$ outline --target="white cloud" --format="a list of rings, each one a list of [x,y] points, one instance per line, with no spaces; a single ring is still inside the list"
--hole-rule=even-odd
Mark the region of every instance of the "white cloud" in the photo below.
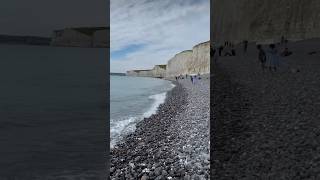
[[[129,45],[136,44],[144,44],[145,48],[129,54],[122,59],[110,59],[111,72],[124,72],[131,69],[140,69],[151,68],[157,64],[165,64],[172,57],[183,50],[190,49],[195,45],[201,42],[208,41],[210,37],[210,8],[209,0],[126,0],[111,0],[111,11],[110,32],[111,44],[110,51],[122,50]]]

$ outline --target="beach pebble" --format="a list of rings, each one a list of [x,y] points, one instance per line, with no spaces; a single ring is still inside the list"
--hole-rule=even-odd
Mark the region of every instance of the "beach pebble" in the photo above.
[[[129,136],[111,150],[111,166],[115,169],[130,169],[126,175],[127,177],[131,176],[135,179],[192,179],[192,175],[197,174],[199,169],[201,169],[201,174],[209,174],[209,169],[205,169],[205,163],[203,163],[209,155],[209,144],[210,140],[209,129],[209,101],[210,83],[209,79],[197,80],[197,85],[191,84],[191,80],[181,80],[172,91],[168,92],[166,103],[159,106],[158,113],[153,115],[149,118],[146,118],[137,124],[135,133]],[[121,172],[116,171],[115,173],[111,174],[111,178],[123,176]],[[190,174],[186,175],[187,171]]]
[[[140,180],[148,180],[150,178],[146,175],[143,175]]]

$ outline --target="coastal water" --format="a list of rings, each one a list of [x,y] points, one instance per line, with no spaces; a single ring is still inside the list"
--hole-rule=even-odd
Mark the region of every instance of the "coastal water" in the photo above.
[[[160,104],[164,103],[166,96],[167,91],[173,88],[174,85],[168,81],[159,79],[142,77],[118,76],[111,76],[110,81],[110,131],[111,139],[110,144],[112,148],[117,142],[121,141],[122,138],[129,133],[134,132],[136,123],[142,120],[143,118],[148,117],[155,113],[157,109]]]
[[[36,179],[33,176],[45,179],[53,174],[57,177],[62,174],[66,176],[86,174],[93,172],[105,174],[106,129],[107,125],[107,78],[106,67],[108,53],[107,49],[73,48],[13,45],[0,45],[0,79],[1,85],[0,94],[0,179],[7,177],[16,177],[16,179]]]

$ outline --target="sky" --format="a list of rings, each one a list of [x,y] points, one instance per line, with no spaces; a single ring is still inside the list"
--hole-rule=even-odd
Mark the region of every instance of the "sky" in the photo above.
[[[128,0],[111,0],[110,9],[110,72],[125,72],[134,69],[151,69],[154,65],[161,64],[166,64],[168,60],[181,51],[191,49],[195,45],[210,39],[210,0],[136,0],[132,1]]]
[[[93,26],[107,26],[109,23],[109,6],[108,0],[1,0],[0,13],[0,34],[21,35],[50,36],[52,35],[52,31],[56,29],[62,29],[66,27]]]

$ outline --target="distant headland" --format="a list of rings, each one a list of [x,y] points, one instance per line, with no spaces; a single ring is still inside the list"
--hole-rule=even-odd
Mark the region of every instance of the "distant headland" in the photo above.
[[[109,47],[109,32],[110,28],[108,27],[79,27],[75,28],[67,28],[59,30],[55,30],[53,33],[52,38],[50,45],[53,46],[57,46],[78,47]]]
[[[110,75],[117,76],[126,76],[126,74],[124,73],[112,73],[111,71]]]
[[[17,44],[32,45],[51,46],[74,47],[100,48],[109,48],[109,33],[110,27],[74,27],[72,28],[66,28],[58,30],[54,30],[51,37],[27,36],[5,35],[0,35],[0,44]]]
[[[49,46],[51,42],[51,38],[49,37],[30,36],[23,36],[5,35],[0,35],[0,44],[18,44],[35,45],[42,45]]]

